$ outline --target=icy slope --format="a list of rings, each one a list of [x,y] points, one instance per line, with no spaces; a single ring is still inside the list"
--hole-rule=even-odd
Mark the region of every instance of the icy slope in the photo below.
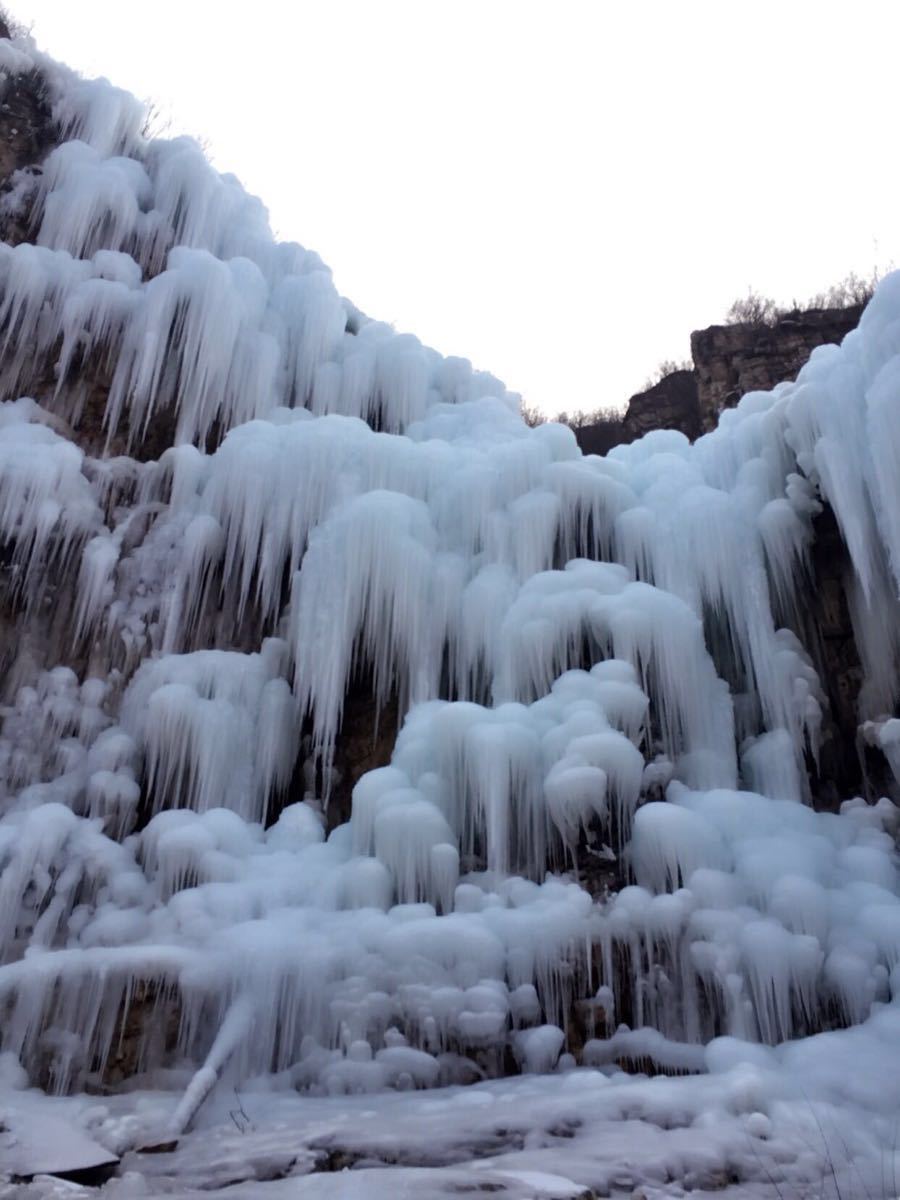
[[[848,588],[866,682],[859,700],[867,738],[895,764],[900,550],[900,275],[888,278],[843,346],[819,349],[796,383],[749,396],[700,442],[658,432],[602,458],[582,457],[565,427],[527,428],[499,381],[362,316],[341,298],[315,254],[272,240],[263,208],[186,140],[145,140],[138,103],[103,81],[84,82],[21,41],[0,43],[0,68],[11,78],[34,71],[46,89],[60,140],[41,168],[12,178],[0,214],[29,224],[31,241],[0,245],[0,503],[6,705],[0,742],[0,986],[3,1047],[19,1056],[35,1080],[56,1089],[206,1060],[204,1080],[265,1075],[335,1093],[418,1086],[625,1056],[696,1070],[702,1044],[720,1035],[773,1043],[866,1018],[896,995],[900,933],[893,801],[850,799],[841,814],[812,811],[809,780],[826,711],[806,609],[812,518],[825,501],[834,510],[854,567]],[[350,822],[329,830],[325,820],[347,688],[361,680],[406,715],[391,764],[359,780]],[[614,896],[591,894],[584,864],[613,862],[630,883]],[[664,1035],[606,1043],[621,1021]]]

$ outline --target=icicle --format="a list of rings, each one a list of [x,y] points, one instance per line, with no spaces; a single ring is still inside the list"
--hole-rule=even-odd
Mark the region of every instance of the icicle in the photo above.
[[[54,106],[54,116],[63,127],[67,138],[83,140],[103,156],[134,152],[145,117],[144,106],[133,96],[121,89],[113,87],[104,79],[87,80],[73,77],[67,80],[64,93],[58,97]]]
[[[278,677],[283,646],[274,639],[265,644],[260,654],[250,655],[221,651],[203,651],[181,656],[172,655],[145,664],[136,675],[122,704],[122,723],[145,753],[154,812],[164,807],[190,807],[199,812],[226,806],[254,821],[262,820],[272,793],[286,785],[297,753],[290,692],[286,681]]]
[[[302,709],[313,713],[316,726],[316,743],[329,767],[340,718],[343,696],[354,664],[353,650],[358,638],[362,660],[372,665],[376,697],[385,704],[392,687],[399,686],[402,707],[437,691],[443,629],[432,621],[438,599],[432,588],[434,534],[425,505],[397,494],[383,491],[372,493],[339,509],[334,518],[316,531],[294,584],[292,603],[292,639],[296,666],[295,687]]]
[[[104,159],[95,148],[75,140],[64,143],[49,154],[43,164],[39,200],[43,207],[36,244],[60,250],[66,250],[78,258],[88,258],[98,249],[119,251],[133,248],[143,209],[148,205],[151,192],[150,180],[139,162],[125,157]]]
[[[248,997],[240,995],[230,1006],[220,1026],[213,1044],[200,1070],[196,1072],[171,1118],[163,1139],[166,1145],[178,1139],[189,1127],[201,1106],[218,1080],[223,1069],[242,1041],[246,1038],[253,1015],[253,1006]]]
[[[169,253],[167,269],[143,287],[141,299],[126,328],[110,392],[106,418],[110,435],[115,433],[127,413],[131,441],[143,436],[154,413],[170,405],[180,412],[176,441],[205,441],[217,420],[227,427],[274,406],[277,347],[271,336],[259,329],[266,302],[266,284],[258,268],[248,260],[236,259],[224,264],[207,252],[178,246]]]

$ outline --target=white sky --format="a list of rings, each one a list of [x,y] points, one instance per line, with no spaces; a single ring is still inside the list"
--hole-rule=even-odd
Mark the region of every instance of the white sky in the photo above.
[[[893,1],[655,2],[556,0],[135,0],[6,0],[43,48],[86,74],[101,74],[158,104],[178,131],[205,138],[218,169],[232,171],[267,203],[277,233],[316,249],[333,269],[338,288],[371,315],[411,331],[444,353],[464,354],[547,411],[623,404],[662,359],[688,357],[690,330],[715,322],[749,285],[784,302],[822,290],[848,273],[900,261],[900,156],[897,152],[897,48],[900,44],[900,6]]]

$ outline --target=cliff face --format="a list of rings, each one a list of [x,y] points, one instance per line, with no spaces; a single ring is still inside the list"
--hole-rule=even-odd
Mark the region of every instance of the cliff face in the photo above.
[[[694,369],[671,372],[653,386],[632,396],[620,424],[585,425],[575,431],[583,453],[605,454],[615,445],[629,443],[655,429],[679,430],[691,440],[714,428],[720,411],[733,406],[750,390],[769,390],[782,381],[794,379],[815,348],[822,345],[839,343],[859,322],[863,307],[813,309],[785,314],[774,325],[752,324],[714,325],[690,334]]]
[[[14,245],[29,238],[28,209],[22,200],[41,173],[40,163],[53,146],[59,134],[54,125],[44,83],[37,72],[31,71],[6,79],[0,102],[0,240]],[[0,19],[0,38],[8,36]]]
[[[812,351],[820,345],[838,343],[858,324],[863,308],[854,306],[841,309],[816,309],[785,314],[773,326],[752,324],[716,325],[691,333],[691,348],[695,369],[698,405],[702,429],[706,431],[714,427],[718,414],[725,408],[732,407],[749,391],[770,389],[782,381],[794,379]]]
[[[680,370],[667,375],[649,389],[631,397],[622,424],[622,442],[633,441],[654,429],[672,429],[679,430],[692,441],[704,431],[700,418],[696,377],[694,371]]]

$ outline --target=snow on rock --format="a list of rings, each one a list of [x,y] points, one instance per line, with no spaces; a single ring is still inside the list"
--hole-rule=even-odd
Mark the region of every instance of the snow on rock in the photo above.
[[[38,1121],[29,1121],[15,1114],[7,1114],[4,1119],[5,1130],[0,1136],[0,1172],[21,1177],[77,1172],[115,1164],[118,1158],[75,1126],[55,1116],[42,1113]]]

